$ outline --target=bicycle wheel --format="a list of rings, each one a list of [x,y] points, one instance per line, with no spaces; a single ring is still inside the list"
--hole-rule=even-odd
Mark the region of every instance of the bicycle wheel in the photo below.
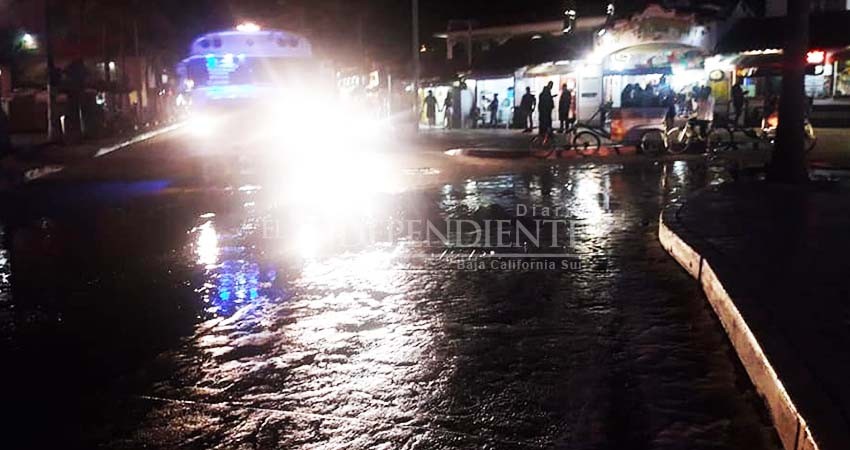
[[[657,156],[663,153],[668,148],[666,134],[660,130],[650,130],[645,132],[641,136],[640,145],[643,152],[648,155],[653,156]]]
[[[667,151],[672,154],[679,154],[684,153],[687,149],[687,144],[689,140],[688,132],[685,125],[679,127],[670,129],[667,133]]]
[[[588,156],[597,153],[601,146],[601,141],[598,135],[589,131],[582,131],[575,135],[573,141],[573,145],[577,153],[584,156]]]
[[[722,127],[712,128],[707,137],[706,146],[707,151],[713,153],[730,150],[732,149],[732,133],[727,129]]]
[[[553,136],[547,134],[535,136],[530,142],[530,145],[529,149],[532,154],[545,158],[550,156],[554,151],[554,140]]]

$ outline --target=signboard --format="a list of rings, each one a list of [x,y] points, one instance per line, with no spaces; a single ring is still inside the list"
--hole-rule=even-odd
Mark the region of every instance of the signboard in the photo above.
[[[643,12],[628,19],[618,21],[602,35],[596,37],[595,52],[600,55],[609,55],[623,49],[640,45],[651,44],[677,44],[704,49],[710,48],[709,35],[709,30],[706,26],[697,24],[694,14],[678,14],[674,11],[668,11],[657,5],[650,5]]]
[[[643,44],[618,51],[608,56],[604,62],[604,69],[606,74],[630,74],[671,73],[675,70],[679,71],[704,69],[705,53],[702,49],[679,44]]]

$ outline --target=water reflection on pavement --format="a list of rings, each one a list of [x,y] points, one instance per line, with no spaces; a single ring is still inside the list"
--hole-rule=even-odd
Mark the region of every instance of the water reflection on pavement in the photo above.
[[[695,285],[655,242],[659,206],[717,180],[710,171],[680,161],[662,165],[550,166],[521,173],[455,181],[424,191],[357,195],[364,206],[340,205],[310,197],[280,203],[280,190],[271,184],[238,190],[229,205],[198,214],[185,227],[184,250],[172,264],[188,268],[191,290],[199,306],[195,328],[112,394],[121,408],[110,412],[110,425],[89,436],[113,448],[414,448],[418,449],[481,448],[612,448],[777,449],[771,429],[719,325]],[[500,219],[516,215],[516,205],[563,207],[577,222],[571,251],[577,264],[555,270],[467,270],[463,264],[467,252],[423,250],[411,242],[372,240],[342,247],[336,236],[366,227],[379,227],[388,220]]]

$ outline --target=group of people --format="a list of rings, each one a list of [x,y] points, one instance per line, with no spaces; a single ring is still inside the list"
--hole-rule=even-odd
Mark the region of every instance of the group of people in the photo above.
[[[667,107],[667,119],[672,122],[678,109],[696,120],[700,128],[705,128],[713,120],[714,100],[710,86],[696,86],[687,94],[675,94],[663,76],[656,84],[648,83],[642,88],[638,83],[627,84],[621,92],[621,106],[625,108],[634,107]],[[560,122],[558,131],[564,133],[570,126],[573,94],[566,84],[562,85],[560,93],[553,93],[554,82],[550,81],[543,88],[536,98],[530,87],[526,87],[525,93],[522,97],[517,112],[525,128],[523,132],[530,132],[534,129],[533,115],[536,110],[538,114],[539,130],[541,134],[554,132],[552,116],[555,109],[557,97],[558,118]],[[439,102],[430,89],[424,100],[425,111],[429,126],[435,126]],[[737,123],[744,108],[744,94],[739,82],[732,87],[731,97]],[[499,94],[494,94],[492,99],[483,98],[489,113],[489,126],[498,125],[498,113],[500,106]],[[454,101],[452,92],[448,92],[439,111],[444,112],[445,128],[451,128],[454,109]],[[473,120],[477,120],[479,114],[476,106],[473,106]]]
[[[424,100],[424,105],[429,126],[433,128],[436,124],[436,115],[438,107],[438,101],[434,95],[433,91],[429,90],[427,95]],[[443,107],[439,110],[444,113],[444,126],[449,129],[452,128],[452,121],[454,106],[454,101],[452,96],[452,92],[448,92],[443,102]]]
[[[647,83],[643,88],[637,83],[628,84],[622,89],[620,103],[623,108],[633,107],[648,107],[673,106],[676,102],[676,95],[667,83],[666,77],[662,77],[658,84]]]
[[[689,93],[676,94],[667,82],[666,76],[662,76],[657,84],[647,83],[643,88],[637,83],[627,84],[621,92],[620,103],[622,108],[662,107],[667,109],[666,116],[668,127],[672,124],[677,112],[681,113],[692,118],[700,129],[707,129],[708,124],[713,120],[715,101],[710,86],[694,85]],[[743,110],[743,95],[736,99],[733,87],[733,101],[737,112]]]
[[[537,99],[532,93],[530,87],[526,87],[526,91],[521,100],[518,111],[525,127],[524,132],[531,132],[533,129],[533,114],[536,109],[538,113],[539,130],[541,134],[550,133],[553,131],[552,114],[555,108],[555,99],[560,94],[553,94],[554,82],[550,81],[544,86]],[[572,105],[572,93],[565,83],[561,88],[560,97],[558,101],[558,116],[560,123],[559,131],[564,133],[570,121],[570,113]]]

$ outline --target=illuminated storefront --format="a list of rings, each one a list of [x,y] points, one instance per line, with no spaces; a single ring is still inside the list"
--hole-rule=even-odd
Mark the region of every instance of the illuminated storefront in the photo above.
[[[580,73],[579,86],[584,87],[582,101],[590,104],[589,98],[595,84],[599,92],[598,98],[593,99],[596,105],[609,104],[615,108],[622,107],[622,95],[627,86],[639,85],[642,89],[651,84],[656,89],[662,84],[677,93],[685,92],[693,86],[707,83],[705,61],[715,35],[714,25],[698,23],[695,16],[666,10],[656,5],[650,5],[646,10],[627,19],[619,20],[598,32],[593,52],[587,59]]]
[[[828,13],[815,13],[811,15],[810,22],[809,50],[806,55],[805,93],[812,99],[811,121],[816,125],[850,125],[850,37],[840,31],[850,28],[850,11],[832,11]],[[748,119],[752,123],[759,121],[766,101],[771,97],[778,96],[781,91],[783,60],[782,48],[786,31],[781,17],[749,18],[738,20],[724,35],[716,47],[716,52],[734,63],[734,75],[729,81],[730,85],[739,79],[746,94]]]
[[[477,94],[477,106],[480,111],[478,127],[490,126],[493,121],[489,107],[492,100],[498,96],[498,108],[496,112],[495,123],[497,127],[503,128],[509,126],[511,122],[513,114],[513,108],[515,93],[515,80],[513,76],[507,77],[483,77],[476,79],[467,80],[467,87]]]
[[[559,61],[524,67],[516,71],[516,90],[515,107],[519,107],[526,88],[530,88],[532,94],[537,98],[542,90],[550,81],[554,85],[552,95],[560,95],[561,88],[564,84],[572,92],[571,117],[578,117],[579,110],[577,106],[578,90],[578,69],[581,63],[573,61]],[[555,101],[556,106],[552,113],[553,123],[557,124],[558,112],[558,100],[556,96]],[[533,123],[537,127],[539,118],[537,112],[533,116]]]
[[[620,95],[627,86],[636,84],[642,87],[649,85],[656,86],[664,82],[675,92],[685,92],[695,85],[706,82],[705,65],[705,53],[702,49],[685,45],[673,44],[643,44],[618,51],[606,57],[603,66],[603,83],[604,101],[611,103],[613,107],[622,107]]]

